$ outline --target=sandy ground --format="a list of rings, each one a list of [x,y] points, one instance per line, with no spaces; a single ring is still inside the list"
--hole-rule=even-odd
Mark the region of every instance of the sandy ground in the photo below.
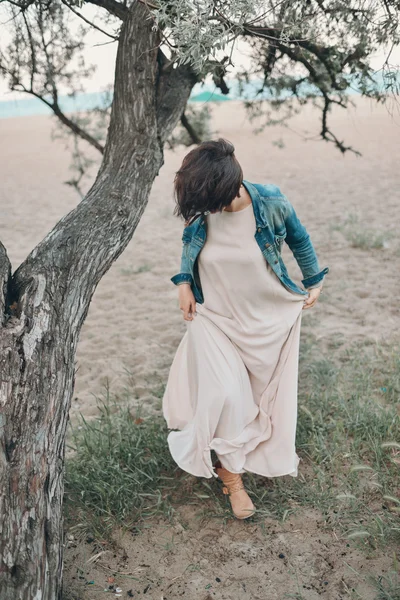
[[[376,596],[366,580],[368,573],[385,574],[387,561],[378,555],[366,557],[364,552],[350,547],[328,528],[317,511],[303,509],[299,515],[292,516],[282,524],[267,518],[262,528],[254,524],[232,520],[226,523],[201,517],[195,507],[185,507],[178,512],[173,526],[168,526],[162,521],[152,523],[152,527],[138,537],[129,532],[117,540],[118,550],[109,547],[95,546],[91,541],[71,539],[67,542],[65,592],[67,600],[107,598],[107,591],[113,593],[119,588],[122,598],[142,598],[149,600],[269,600],[293,599],[298,600],[340,600],[349,599],[376,600]],[[355,589],[360,596],[352,595]]]
[[[356,110],[334,112],[331,123],[337,136],[361,151],[364,156],[342,155],[334,147],[323,142],[303,139],[317,134],[320,125],[315,110],[307,109],[291,123],[291,129],[273,128],[255,137],[241,107],[235,103],[216,104],[213,110],[213,136],[224,136],[233,142],[246,179],[254,182],[278,184],[293,204],[312,237],[322,267],[330,266],[319,305],[303,314],[303,333],[313,332],[323,346],[336,335],[349,343],[355,339],[387,340],[398,329],[400,312],[398,278],[400,262],[399,219],[399,115],[392,120],[384,107],[360,101]],[[76,361],[77,377],[71,413],[73,423],[80,411],[88,418],[96,414],[95,396],[103,396],[106,385],[131,403],[158,404],[173,356],[186,327],[178,307],[177,289],[169,280],[179,269],[182,222],[173,216],[172,179],[187,149],[166,152],[165,163],[154,184],[148,206],[131,243],[99,284],[81,333]],[[183,596],[192,600],[266,598],[282,598],[284,593],[297,593],[297,574],[311,582],[310,590],[301,589],[307,600],[322,597],[332,599],[349,598],[355,575],[345,567],[340,552],[346,552],[346,544],[321,529],[318,515],[303,515],[297,520],[287,522],[283,528],[271,521],[266,539],[261,529],[232,522],[226,527],[217,522],[198,521],[186,513],[183,518],[191,523],[189,531],[168,529],[165,523],[156,523],[143,538],[121,540],[122,550],[108,561],[109,569],[139,573],[139,582],[123,583],[123,598],[130,587],[142,597],[169,600]],[[64,214],[80,201],[75,192],[62,183],[68,178],[69,157],[61,141],[50,140],[51,119],[43,116],[0,120],[1,149],[0,236],[8,251],[14,269]],[[376,234],[383,235],[384,247],[380,249],[353,248],[344,223],[353,217],[353,230],[366,234],[367,242]],[[73,577],[93,550],[90,545],[71,543],[67,553],[67,577]],[[290,273],[299,281],[302,276],[287,247],[284,251]],[[349,564],[357,570],[364,561],[354,550]],[[101,598],[103,594],[87,591],[80,598]],[[289,563],[276,557],[291,548]],[[167,544],[170,536],[175,536],[172,549]],[[275,141],[284,142],[285,148],[279,148]],[[373,598],[366,591],[362,598]]]
[[[332,116],[332,125],[337,136],[364,153],[361,158],[350,153],[343,156],[332,145],[317,141],[305,141],[303,136],[312,137],[318,132],[319,122],[314,109],[307,109],[291,123],[292,129],[270,128],[256,137],[239,104],[231,102],[214,105],[213,136],[222,135],[233,142],[246,179],[255,182],[278,184],[294,205],[300,218],[308,229],[318,254],[321,266],[329,266],[323,297],[317,307],[304,313],[303,331],[311,330],[322,340],[342,335],[349,339],[385,339],[399,324],[398,280],[396,275],[400,259],[398,185],[400,114],[391,119],[385,108],[364,101],[351,111],[336,111]],[[172,179],[188,149],[181,148],[175,152],[167,151],[164,165],[154,184],[147,208],[132,241],[99,284],[81,333],[76,361],[78,370],[71,414],[73,421],[78,411],[89,417],[96,414],[95,396],[103,396],[106,385],[132,402],[149,402],[160,396],[160,387],[165,382],[173,354],[186,326],[178,309],[177,290],[169,278],[179,271],[182,221],[173,215]],[[62,183],[68,178],[69,157],[61,141],[50,141],[51,121],[48,116],[0,119],[1,150],[0,235],[15,268],[60,218],[80,201],[75,191]],[[358,220],[353,229],[366,229],[385,236],[385,248],[369,251],[352,247],[345,234],[335,228],[353,216]],[[284,252],[290,272],[300,282],[301,274],[289,250],[286,246]],[[279,140],[285,144],[284,150],[273,144]]]

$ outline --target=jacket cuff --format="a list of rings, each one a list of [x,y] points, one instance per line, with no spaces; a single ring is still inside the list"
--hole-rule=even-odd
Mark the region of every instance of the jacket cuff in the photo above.
[[[188,282],[192,285],[193,283],[193,279],[190,273],[179,273],[170,278],[170,279],[176,286],[180,283]]]
[[[325,267],[325,268],[321,270],[321,271],[314,275],[306,278],[302,280],[302,284],[306,289],[307,287],[318,283],[324,278],[325,274],[329,272],[329,267]]]

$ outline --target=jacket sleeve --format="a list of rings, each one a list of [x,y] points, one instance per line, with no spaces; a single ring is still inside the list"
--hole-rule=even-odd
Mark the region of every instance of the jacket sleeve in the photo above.
[[[180,272],[169,279],[176,285],[183,283],[190,283],[191,287],[193,284],[193,278],[190,271],[189,250],[190,243],[191,237],[187,230],[186,226],[183,231],[182,238],[182,248],[181,259]]]
[[[303,276],[302,283],[305,288],[317,287],[317,284],[322,284],[325,274],[329,272],[329,267],[320,268],[317,256],[313,245],[307,230],[298,217],[293,206],[285,196],[284,216],[286,231],[286,236],[285,240],[292,252],[298,264]]]

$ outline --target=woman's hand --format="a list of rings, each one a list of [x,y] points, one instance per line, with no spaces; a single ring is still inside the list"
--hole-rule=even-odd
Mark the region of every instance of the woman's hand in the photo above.
[[[183,316],[184,320],[191,321],[196,313],[196,302],[193,293],[191,289],[190,283],[183,283],[178,286],[179,288],[179,307],[183,312]]]
[[[309,295],[307,299],[305,300],[304,304],[303,309],[307,309],[313,307],[316,303],[322,290],[322,287],[317,287],[309,290]]]

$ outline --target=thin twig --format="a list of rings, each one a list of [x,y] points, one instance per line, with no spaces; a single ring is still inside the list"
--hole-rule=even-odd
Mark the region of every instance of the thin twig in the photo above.
[[[110,34],[96,25],[85,17],[74,8],[65,0],[61,0],[64,5],[66,6],[75,14],[85,22],[97,30],[116,41],[120,38],[111,34]]]

